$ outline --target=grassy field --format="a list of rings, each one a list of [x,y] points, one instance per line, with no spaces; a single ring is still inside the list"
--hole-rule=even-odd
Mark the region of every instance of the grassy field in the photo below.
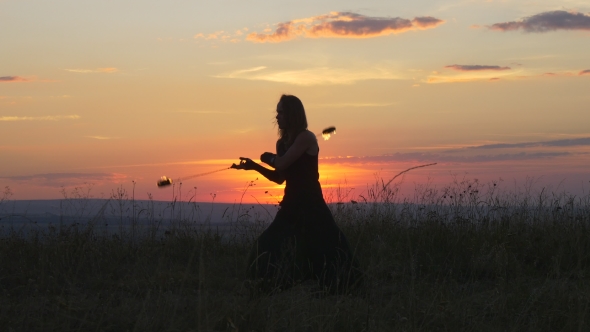
[[[590,196],[583,197],[551,193],[526,187],[516,191],[501,190],[499,184],[462,180],[437,189],[428,185],[418,186],[414,198],[399,197],[398,187],[377,182],[362,196],[350,198],[347,190],[337,190],[329,195],[334,216],[352,245],[365,273],[364,285],[344,295],[322,294],[311,280],[274,295],[257,294],[244,279],[245,260],[252,242],[265,226],[263,221],[247,212],[247,207],[232,221],[233,232],[222,234],[196,227],[193,220],[181,217],[162,235],[125,230],[106,236],[95,231],[93,219],[86,225],[53,228],[26,234],[13,232],[0,239],[0,325],[4,331],[590,331]],[[112,198],[122,204],[135,204],[124,195]],[[75,197],[78,204],[85,198]]]

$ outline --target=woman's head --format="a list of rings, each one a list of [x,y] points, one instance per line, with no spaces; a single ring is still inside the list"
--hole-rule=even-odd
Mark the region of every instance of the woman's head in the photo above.
[[[291,95],[282,95],[277,105],[277,114],[276,118],[279,129],[279,133],[280,139],[284,141],[288,145],[290,145],[299,133],[307,129],[307,121],[305,111],[301,100],[295,96]]]

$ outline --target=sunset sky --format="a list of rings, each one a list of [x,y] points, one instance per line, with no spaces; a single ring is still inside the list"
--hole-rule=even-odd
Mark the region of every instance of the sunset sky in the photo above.
[[[9,186],[15,199],[56,199],[78,187],[90,189],[93,197],[108,197],[119,187],[131,191],[135,182],[135,199],[171,200],[173,187],[158,189],[155,182],[163,175],[176,179],[228,167],[241,156],[257,160],[264,151],[274,151],[278,131],[274,121],[276,103],[282,93],[298,95],[305,105],[310,129],[314,134],[329,126],[337,126],[337,134],[327,141],[320,139],[320,180],[326,192],[335,187],[354,188],[353,196],[362,194],[379,177],[386,181],[409,167],[436,162],[435,166],[412,170],[403,180],[404,193],[411,195],[415,187],[427,183],[440,189],[455,179],[477,179],[481,182],[502,181],[507,189],[529,182],[579,194],[590,191],[590,2],[579,0],[335,1],[243,1],[133,0],[103,1],[57,0],[0,0],[0,189]],[[232,169],[182,182],[182,200],[228,202],[243,201],[267,203],[279,200],[283,189],[256,174]],[[255,184],[243,195],[250,180]]]

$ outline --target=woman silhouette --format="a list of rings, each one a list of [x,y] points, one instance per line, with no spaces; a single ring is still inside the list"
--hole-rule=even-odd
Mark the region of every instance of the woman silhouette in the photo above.
[[[248,259],[247,275],[251,279],[261,281],[264,288],[268,290],[287,288],[303,280],[314,279],[326,290],[332,292],[343,292],[360,281],[361,275],[348,242],[338,227],[324,199],[319,181],[318,164],[319,146],[315,135],[307,129],[307,120],[302,102],[297,97],[290,95],[282,95],[277,105],[276,121],[279,128],[279,138],[276,144],[276,154],[268,152],[262,153],[260,160],[275,169],[269,169],[247,158],[241,157],[239,165],[233,164],[232,168],[257,171],[269,180],[281,184],[286,181],[284,196],[274,220],[255,242]]]

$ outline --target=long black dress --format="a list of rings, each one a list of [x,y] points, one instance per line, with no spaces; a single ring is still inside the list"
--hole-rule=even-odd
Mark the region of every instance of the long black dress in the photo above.
[[[338,227],[323,197],[319,181],[318,164],[318,156],[305,153],[284,171],[286,183],[284,196],[274,220],[257,240],[252,249],[248,261],[248,278],[261,281],[267,290],[284,289],[304,280],[316,279],[321,287],[330,292],[345,292],[361,281],[361,274],[356,260],[348,242]]]

